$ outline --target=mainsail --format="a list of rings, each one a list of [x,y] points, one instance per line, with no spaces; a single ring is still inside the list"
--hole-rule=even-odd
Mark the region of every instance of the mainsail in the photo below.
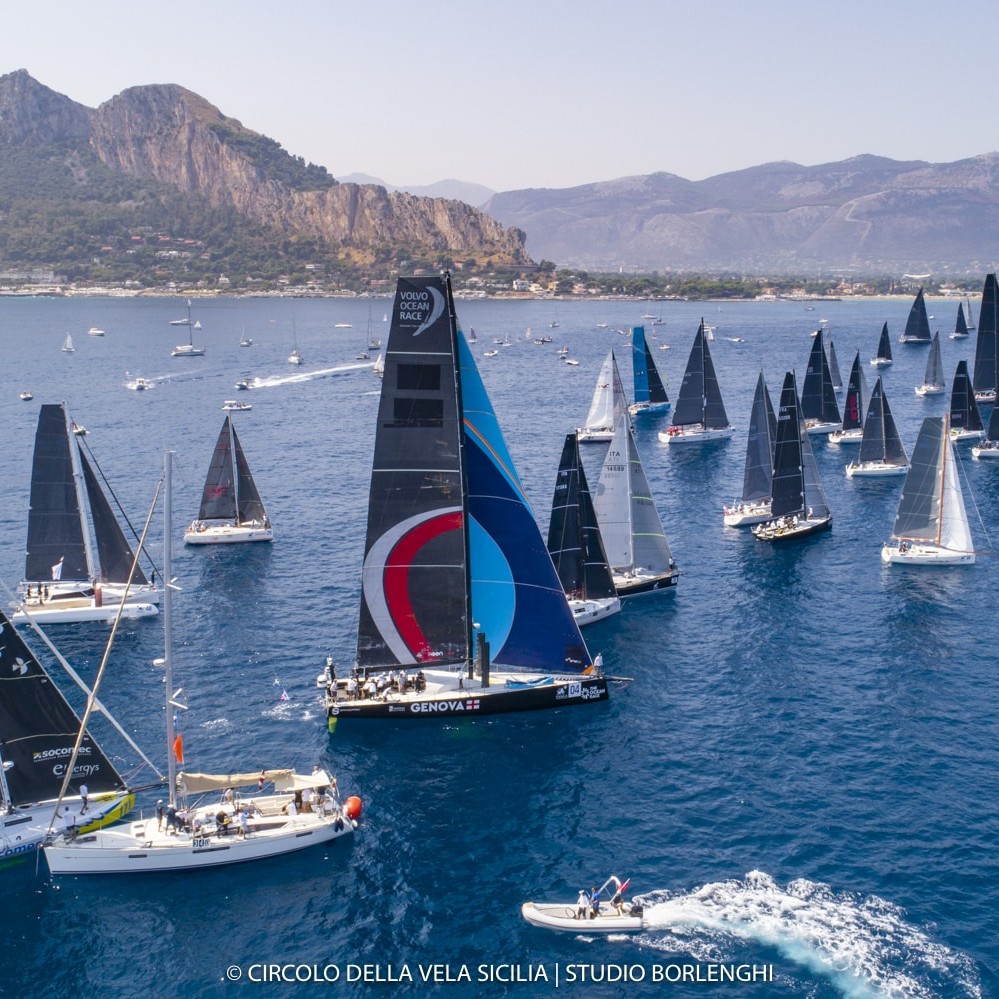
[[[978,325],[974,366],[973,385],[976,396],[990,399],[994,397],[997,386],[997,338],[999,331],[999,297],[996,274],[991,272],[986,277],[983,289]]]
[[[576,433],[566,435],[556,481],[548,532],[548,549],[565,593],[572,599],[604,599],[616,597],[616,593],[581,458]]]
[[[378,417],[370,490],[356,658],[360,667],[464,664],[471,657],[472,624],[488,637],[495,662],[531,671],[584,670],[590,659],[510,457],[468,345],[458,332],[449,278],[399,278],[395,297]]]
[[[983,425],[969,375],[966,361],[962,359],[958,364],[952,385],[950,416],[951,428],[957,432],[975,433],[983,431]]]
[[[65,770],[80,728],[80,719],[1,609],[0,612],[0,756],[4,770],[2,783],[8,800],[5,804],[12,806],[57,799],[61,793]],[[85,782],[92,794],[122,788],[125,783],[89,733],[84,733],[74,774],[75,783]]]

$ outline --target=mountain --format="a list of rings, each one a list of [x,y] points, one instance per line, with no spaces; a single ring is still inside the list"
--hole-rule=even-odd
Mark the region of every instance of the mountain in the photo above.
[[[269,242],[275,257],[285,251],[326,261],[329,267],[441,266],[453,260],[481,265],[530,266],[523,235],[460,201],[420,197],[374,185],[338,183],[325,169],[288,154],[278,143],[243,126],[201,97],[177,85],[139,86],[126,90],[91,110],[39,84],[23,69],[0,78],[0,209],[15,227],[14,237],[0,243],[0,267],[30,263],[65,267],[66,261],[26,252],[33,231],[39,243],[66,242],[51,235],[67,213],[87,220],[74,248],[87,254],[102,253],[110,260],[138,247],[154,229],[157,240],[183,237],[216,272],[233,267],[224,247],[227,229],[241,244]],[[103,226],[95,220],[101,206],[106,217]]]
[[[376,177],[360,173],[354,173],[338,179],[343,183],[348,182],[360,184],[373,184],[385,187],[388,191],[402,191],[422,197],[441,198],[459,200],[473,206],[482,207],[496,192],[483,185],[455,179],[445,179],[430,185],[393,186]]]
[[[694,182],[668,173],[623,178],[566,189],[531,189],[498,193],[482,206],[491,216],[528,234],[526,247],[535,259],[550,259],[562,266],[598,271],[697,271],[710,273],[803,274],[848,270],[865,274],[913,272],[982,273],[999,265],[999,153],[990,153],[951,163],[901,162],[870,155],[812,167],[786,162],[771,163]]]

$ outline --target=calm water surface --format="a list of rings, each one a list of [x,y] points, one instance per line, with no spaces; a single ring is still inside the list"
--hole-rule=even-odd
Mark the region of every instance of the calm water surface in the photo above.
[[[636,436],[682,576],[676,596],[634,603],[584,636],[612,670],[636,681],[600,707],[444,724],[343,723],[330,738],[313,680],[327,651],[345,665],[352,661],[378,381],[358,355],[373,335],[387,340],[388,300],[196,300],[204,358],[171,358],[184,299],[33,300],[0,298],[0,581],[11,590],[22,577],[31,456],[39,403],[65,400],[135,525],[142,525],[168,448],[175,449],[175,536],[196,513],[204,472],[236,379],[255,378],[251,412],[235,415],[241,441],[276,530],[273,547],[176,551],[176,671],[191,707],[182,719],[188,763],[200,769],[326,764],[366,805],[355,842],[262,864],[183,877],[51,879],[31,861],[0,872],[6,926],[0,945],[0,996],[173,994],[199,997],[423,991],[421,965],[455,980],[430,987],[446,996],[536,996],[564,992],[584,996],[703,995],[706,984],[653,984],[653,975],[739,964],[772,967],[773,982],[719,987],[725,992],[772,996],[999,996],[998,684],[994,657],[996,558],[984,554],[974,567],[905,572],[881,567],[878,547],[890,533],[902,481],[847,480],[842,468],[856,452],[812,438],[834,518],[833,532],[792,547],[769,547],[721,524],[721,505],[739,495],[752,391],[761,366],[775,396],[787,368],[803,376],[816,323],[827,319],[844,380],[858,348],[868,374],[883,320],[897,338],[911,300],[816,303],[666,303],[653,345],[662,374],[675,395],[699,317],[718,327],[711,348],[735,437],[725,444],[670,451],[655,436],[669,416],[640,420]],[[601,361],[612,346],[630,386],[630,351],[620,330],[641,321],[644,303],[473,302],[458,302],[461,325],[477,329],[476,356],[528,493],[545,528],[563,436],[584,418]],[[518,915],[524,898],[569,898],[612,872],[631,878],[655,928],[631,938],[600,939],[535,930]],[[159,623],[136,621],[118,638],[102,697],[149,755],[164,757]],[[919,399],[926,349],[898,346],[883,383],[910,452],[923,416],[944,413],[949,396]],[[999,467],[972,461],[961,445],[976,545],[990,552],[999,514]],[[63,652],[91,679],[103,654],[104,628],[79,625],[50,630]],[[260,985],[247,981],[258,964],[298,965],[341,980]],[[948,381],[960,357],[973,358],[974,340],[942,342]],[[958,303],[933,299],[931,328],[951,331]],[[307,364],[299,369],[285,362],[296,338]],[[142,394],[123,387],[136,374],[155,382]],[[565,342],[580,366],[562,365],[554,351]],[[603,450],[585,452],[594,483]],[[161,551],[162,523],[155,517],[150,548]],[[346,980],[363,966],[382,983]],[[486,359],[494,337],[513,341]],[[76,353],[59,350],[72,331]]]

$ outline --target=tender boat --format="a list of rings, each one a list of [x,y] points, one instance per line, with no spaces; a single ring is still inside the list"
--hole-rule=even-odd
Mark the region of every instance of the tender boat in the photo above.
[[[33,399],[33,392],[26,390],[24,390],[19,393],[19,398],[23,401],[29,401]]]
[[[591,901],[591,894],[582,889],[575,901],[548,902],[524,902],[521,907],[522,917],[532,925],[548,929],[585,935],[638,932],[644,928],[643,907],[638,903],[624,901],[623,894],[628,886],[628,881],[622,882],[613,875],[601,887],[597,893],[598,903],[595,908]]]
[[[102,328],[96,327],[90,327],[88,330],[88,335],[90,336],[101,337],[105,336],[105,332]]]

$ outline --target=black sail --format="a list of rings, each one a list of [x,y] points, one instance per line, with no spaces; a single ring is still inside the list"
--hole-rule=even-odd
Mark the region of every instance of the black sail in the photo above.
[[[966,338],[969,334],[969,330],[963,308],[963,303],[959,301],[959,305],[953,338]]]
[[[669,398],[647,341],[644,344],[644,352],[649,385],[649,402],[655,404],[661,404],[669,402]]]
[[[55,799],[60,794],[64,775],[80,726],[79,718],[4,613],[0,609],[0,756],[6,769],[5,778],[13,806]],[[123,787],[122,779],[94,740],[86,733],[82,742],[71,787],[85,781],[91,793],[109,791]]]
[[[915,299],[911,307],[904,331],[901,338],[902,342],[919,343],[929,343],[931,339],[927,310],[925,305],[923,288],[919,288]]]
[[[229,417],[226,416],[215,446],[204,485],[198,519],[205,520],[235,520],[237,514],[233,454],[233,437]]]
[[[771,513],[774,518],[803,512],[805,506],[802,449],[803,431],[794,372],[787,372],[783,384],[777,416],[777,430],[772,491]]]
[[[844,405],[842,429],[846,431],[863,429],[863,423],[866,412],[867,398],[866,381],[860,359],[860,353],[858,349],[855,356],[850,372]]]
[[[706,338],[702,319],[698,328],[683,377],[671,424],[678,427],[699,424],[711,429],[726,428],[729,424]]]
[[[771,498],[777,421],[762,370],[758,378],[752,409],[747,445],[742,499],[745,503]]]
[[[841,419],[823,339],[823,334],[820,329],[814,337],[802,390],[801,403],[801,412],[804,419],[810,419],[825,423],[840,423]]]
[[[84,452],[79,452],[97,546],[100,582],[124,583],[128,581],[134,559],[134,554]],[[137,564],[132,579],[133,586],[148,585],[147,579]]]
[[[564,590],[569,597],[580,599],[602,599],[614,597],[616,593],[580,455],[577,435],[569,432],[565,439],[557,477],[549,526],[547,546]]]
[[[994,392],[997,387],[997,344],[999,309],[999,295],[997,295],[997,281],[995,273],[990,273],[986,277],[983,289],[980,313],[978,325],[974,366],[973,385],[975,393],[985,393]]]
[[[238,500],[237,507],[237,524],[243,524],[253,522],[266,524],[268,520],[264,507],[237,434],[234,425],[230,424],[232,428],[233,451],[235,459]]]
[[[45,404],[40,407],[32,465],[25,576],[26,581],[44,581],[52,579],[54,566],[62,559],[61,578],[65,580],[87,580],[91,574],[87,558],[83,524],[71,452],[70,434],[66,412],[63,404]]]
[[[971,379],[969,375],[966,361],[962,359],[958,364],[952,385],[950,416],[951,427],[956,430],[981,431],[983,427],[979,409],[974,396]]]
[[[887,398],[883,391],[882,378],[878,377],[872,393],[864,425],[859,457],[860,462],[882,462],[888,464],[905,465],[908,460],[893,418]]]
[[[893,531],[893,537],[934,542],[938,540],[943,488],[943,454],[947,444],[947,429],[945,417],[926,417],[924,421],[913,450],[912,460],[903,487]]]
[[[889,361],[893,360],[887,321],[885,321],[883,325],[879,340],[879,343],[876,356],[879,360]]]
[[[424,660],[421,649],[433,650],[434,664],[463,663],[469,654],[470,626],[466,547],[463,514],[465,488],[462,449],[460,390],[456,373],[457,331],[449,285],[435,278],[399,278],[394,302],[377,421],[370,489],[356,660],[361,667],[402,665]]]

